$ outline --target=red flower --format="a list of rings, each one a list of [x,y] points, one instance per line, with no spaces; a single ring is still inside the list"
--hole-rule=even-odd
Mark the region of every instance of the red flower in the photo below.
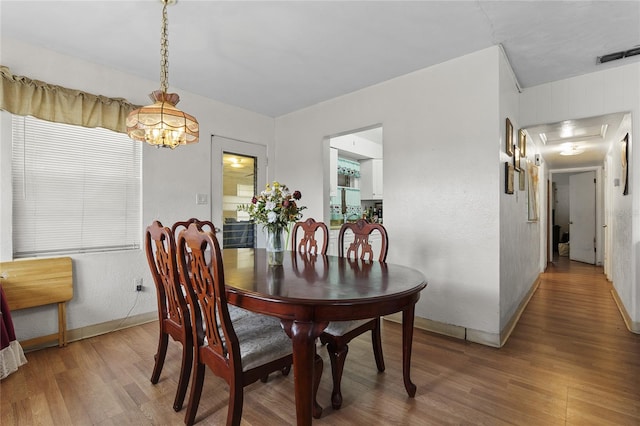
[[[289,207],[290,203],[289,200],[284,200],[282,204],[282,206],[286,208]]]
[[[300,200],[301,198],[301,192],[297,190],[293,192],[293,198],[296,200]]]
[[[252,204],[256,204],[258,200],[257,197],[253,196],[255,197],[252,197],[252,201],[251,199]]]

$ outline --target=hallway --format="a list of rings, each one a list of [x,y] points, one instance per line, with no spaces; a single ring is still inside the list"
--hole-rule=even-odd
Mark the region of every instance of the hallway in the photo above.
[[[588,424],[640,424],[640,336],[628,331],[611,293],[611,285],[605,278],[602,267],[571,261],[566,257],[556,257],[541,277],[541,284],[527,307],[507,344],[501,350],[523,360],[529,360],[531,368],[540,370],[529,377],[539,377],[540,391],[565,400],[567,424],[581,425]]]

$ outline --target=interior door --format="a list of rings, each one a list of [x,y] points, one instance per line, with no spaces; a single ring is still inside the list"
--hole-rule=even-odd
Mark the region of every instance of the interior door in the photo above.
[[[595,248],[596,242],[596,206],[595,197],[596,193],[595,172],[590,170],[589,172],[574,174],[569,177],[570,209],[569,215],[570,217],[570,255],[570,259],[591,264],[595,264],[596,256]]]
[[[249,218],[236,210],[237,204],[248,204],[251,200],[252,196],[264,189],[266,184],[266,146],[217,136],[212,136],[212,218],[215,225],[223,230],[223,247],[249,247],[264,247],[264,236],[260,229],[255,229],[255,225],[251,225],[251,230],[247,229]],[[229,161],[234,163],[230,168]]]

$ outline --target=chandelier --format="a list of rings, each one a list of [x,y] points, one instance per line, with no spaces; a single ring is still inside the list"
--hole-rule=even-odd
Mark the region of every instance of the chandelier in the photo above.
[[[199,124],[194,117],[176,108],[180,98],[176,93],[167,93],[168,85],[168,28],[167,7],[168,3],[175,3],[176,0],[161,0],[163,4],[162,19],[161,48],[161,88],[148,95],[154,103],[135,110],[128,115],[126,120],[127,132],[130,138],[137,141],[142,141],[157,147],[166,147],[174,149],[179,145],[197,143],[199,139]]]

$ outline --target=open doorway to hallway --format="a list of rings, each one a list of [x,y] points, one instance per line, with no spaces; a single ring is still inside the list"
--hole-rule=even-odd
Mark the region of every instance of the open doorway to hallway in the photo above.
[[[547,243],[542,256],[547,258],[547,263],[554,261],[554,256],[558,256],[558,245],[566,233],[569,240],[573,239],[569,214],[572,210],[567,207],[567,214],[565,219],[556,210],[556,201],[563,201],[562,193],[559,197],[553,186],[555,178],[562,180],[564,176],[591,171],[596,173],[595,242],[593,236],[585,237],[584,251],[588,242],[596,254],[595,264],[604,265],[605,274],[610,267],[607,252],[611,242],[610,217],[611,209],[606,206],[611,192],[615,190],[614,183],[620,167],[612,166],[612,159],[618,158],[615,151],[618,147],[620,139],[630,130],[631,121],[629,112],[620,112],[598,116],[575,119],[567,119],[559,122],[530,126],[525,129],[537,147],[544,166],[548,188],[546,216],[547,217],[546,236]],[[569,257],[571,253],[571,240],[568,249]]]

